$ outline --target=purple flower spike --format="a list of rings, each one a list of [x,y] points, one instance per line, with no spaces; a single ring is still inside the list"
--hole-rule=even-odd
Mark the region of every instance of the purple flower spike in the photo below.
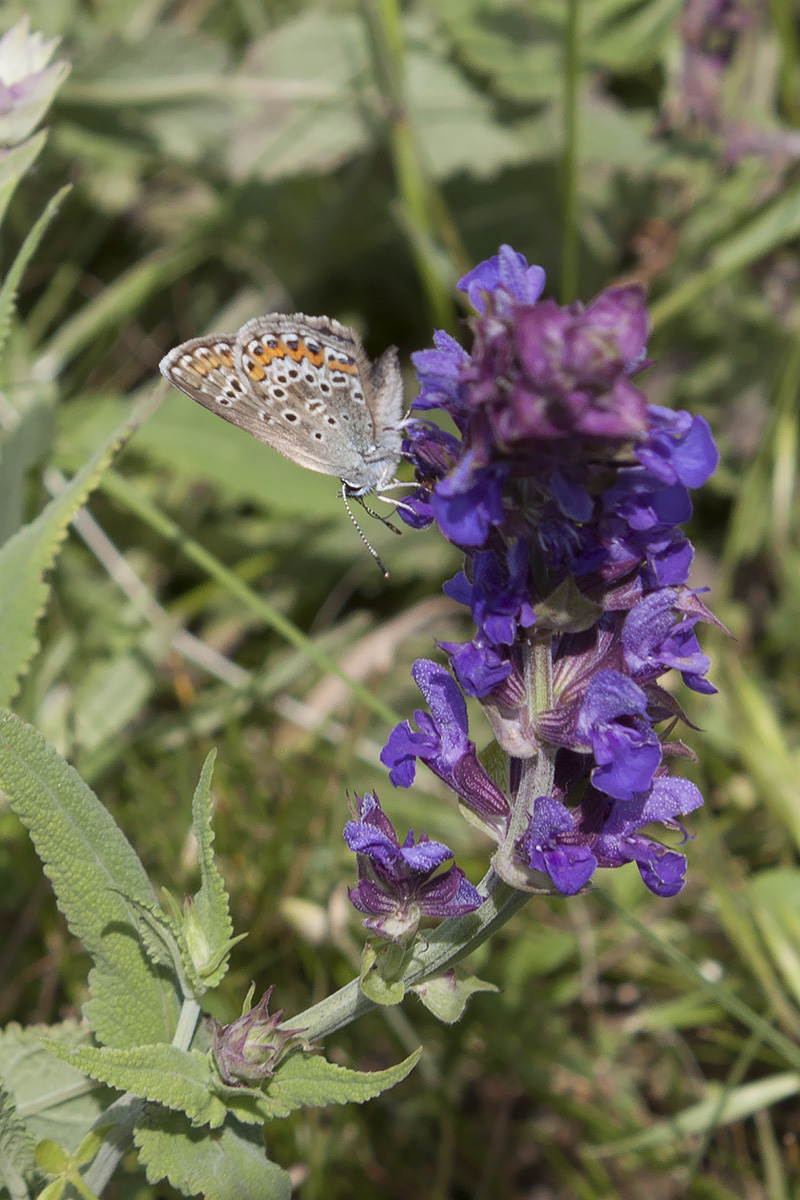
[[[601,670],[589,682],[578,717],[576,733],[580,741],[591,750],[597,765],[592,773],[592,784],[599,790],[619,800],[631,800],[649,789],[654,773],[661,761],[660,742],[647,720],[647,698],[643,690],[629,678],[617,671]]]
[[[444,844],[430,840],[423,834],[416,844],[411,830],[402,845],[392,824],[383,812],[375,794],[367,793],[359,801],[359,820],[348,821],[343,832],[348,846],[358,857],[359,883],[348,891],[351,901],[360,912],[367,914],[365,926],[394,942],[415,934],[422,917],[443,918],[463,915],[479,907],[484,899],[455,864],[436,874],[438,868],[453,857],[453,852]]]
[[[636,861],[647,886],[660,895],[674,895],[685,877],[686,857],[640,832],[650,820],[678,829],[674,816],[700,804],[699,793],[684,781],[667,779],[661,757],[683,752],[671,733],[676,721],[689,721],[663,676],[676,671],[693,691],[710,694],[709,661],[696,636],[701,622],[719,623],[687,582],[695,551],[680,526],[692,516],[692,490],[707,482],[720,457],[704,417],[651,404],[640,384],[647,358],[649,324],[644,291],[637,284],[607,288],[589,302],[564,305],[541,297],[545,274],[506,244],[463,277],[459,285],[474,306],[471,346],[438,332],[434,347],[413,357],[420,378],[419,410],[439,409],[456,427],[457,435],[424,418],[404,423],[403,454],[414,468],[416,486],[399,516],[418,527],[432,523],[465,554],[462,568],[443,589],[471,612],[473,627],[463,640],[441,642],[455,677],[428,660],[419,660],[413,672],[429,706],[394,729],[381,755],[398,787],[412,784],[418,758],[447,783],[486,831],[500,843],[493,865],[502,878],[516,887],[520,863],[547,874],[565,895],[582,890],[596,869]],[[528,798],[521,789],[522,763],[545,749],[555,752],[553,787],[544,782],[525,835],[509,847],[512,810]],[[493,752],[508,756],[506,798],[481,765],[467,729],[465,696],[479,700],[494,737]],[[724,0],[696,0],[716,9]]]
[[[414,716],[420,732],[415,732],[406,720],[394,728],[381,754],[381,761],[390,768],[390,779],[395,786],[409,787],[415,777],[415,760],[419,758],[452,789],[467,806],[495,833],[503,831],[509,814],[508,801],[478,760],[473,742],[469,740],[466,703],[456,683],[445,669],[431,660],[419,659],[411,672],[430,708],[430,715],[419,709]]]

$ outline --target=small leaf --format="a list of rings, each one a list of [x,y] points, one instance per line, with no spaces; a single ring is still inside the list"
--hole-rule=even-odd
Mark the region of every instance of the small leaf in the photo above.
[[[379,1095],[384,1091],[402,1081],[413,1069],[422,1053],[422,1046],[401,1062],[383,1071],[361,1072],[338,1066],[321,1057],[298,1053],[291,1055],[277,1070],[263,1092],[271,1116],[283,1116],[300,1107],[319,1107],[334,1103],[341,1104],[351,1102],[362,1103]]]
[[[233,934],[227,891],[213,854],[214,835],[212,825],[212,807],[211,784],[216,752],[212,750],[206,758],[194,795],[192,810],[192,826],[196,841],[201,878],[201,887],[194,897],[190,913],[191,919],[186,928],[186,938],[193,964],[206,987],[217,987],[227,971],[227,956]]]
[[[208,1057],[195,1051],[183,1051],[172,1045],[147,1045],[123,1049],[86,1047],[72,1049],[47,1039],[44,1044],[53,1054],[76,1067],[87,1075],[119,1090],[185,1113],[194,1124],[221,1125],[225,1115],[224,1105],[211,1091],[213,1075]]]
[[[49,1139],[44,1139],[35,1146],[35,1157],[38,1165],[46,1174],[55,1175],[66,1172],[72,1164],[68,1152],[55,1142]]]
[[[0,288],[0,356],[3,351],[11,329],[12,320],[15,310],[17,292],[24,272],[31,258],[35,252],[48,226],[58,210],[62,201],[71,189],[71,185],[66,185],[53,196],[42,213],[29,230]]]
[[[153,1109],[134,1129],[134,1139],[149,1182],[155,1184],[166,1178],[173,1187],[187,1195],[203,1194],[204,1200],[289,1200],[293,1188],[288,1174],[266,1157],[261,1130],[250,1129],[229,1118],[220,1129],[212,1131],[193,1129],[182,1115],[162,1109]]]
[[[4,630],[0,645],[0,704],[7,705],[16,693],[19,680],[37,649],[36,626],[47,599],[45,575],[54,562],[69,525],[121,447],[149,412],[152,405],[148,401],[115,432],[87,464],[45,508],[35,520],[18,531],[0,548],[0,626]]]
[[[64,1193],[67,1181],[63,1176],[48,1184],[37,1196],[37,1200],[60,1200]]]
[[[178,1015],[177,983],[147,961],[136,935],[137,912],[113,887],[139,899],[145,906],[154,904],[155,896],[140,860],[112,818],[78,774],[44,740],[37,731],[9,712],[0,713],[0,788],[7,795],[10,806],[27,828],[72,931],[80,939],[95,961],[89,977],[91,998],[85,1009],[99,1040],[112,1045],[126,1046],[169,1041],[173,1037]]]
[[[464,1012],[469,998],[477,992],[499,992],[498,987],[473,975],[460,980],[452,969],[442,974],[412,988],[426,1008],[438,1019],[447,1024],[452,1024],[459,1020]]]
[[[364,995],[377,1004],[391,1006],[398,1004],[403,1000],[406,989],[400,977],[403,967],[408,959],[408,952],[401,952],[398,958],[397,952],[398,947],[391,945],[376,946],[373,942],[367,942],[362,952],[359,984]]]
[[[77,1166],[82,1166],[89,1163],[95,1157],[104,1141],[104,1137],[102,1131],[98,1130],[90,1130],[83,1139],[73,1155],[73,1163]]]

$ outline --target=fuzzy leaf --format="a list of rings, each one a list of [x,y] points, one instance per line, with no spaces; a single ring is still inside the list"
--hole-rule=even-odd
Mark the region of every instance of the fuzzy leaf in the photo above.
[[[47,599],[44,577],[54,561],[69,524],[84,503],[117,452],[150,411],[151,403],[146,403],[113,434],[87,464],[45,508],[35,520],[18,531],[0,550],[0,625],[4,631],[0,646],[0,705],[7,705],[16,693],[19,680],[37,649],[36,626]]]
[[[49,1040],[43,1044],[57,1057],[71,1064],[90,1077],[122,1091],[185,1113],[193,1124],[219,1126],[225,1118],[224,1104],[209,1090],[213,1076],[208,1057],[195,1051],[183,1051],[172,1045],[146,1045],[123,1049],[88,1047],[71,1048]]]
[[[33,1173],[35,1169],[33,1137],[17,1113],[13,1097],[0,1081],[0,1181],[5,1187],[11,1200],[27,1200],[28,1194],[25,1178]]]
[[[362,1072],[338,1066],[321,1057],[298,1053],[293,1054],[277,1069],[264,1090],[264,1113],[272,1117],[283,1117],[300,1107],[321,1107],[329,1104],[362,1103],[379,1095],[403,1080],[415,1066],[422,1052],[420,1047],[403,1061],[385,1070],[373,1072]]]
[[[469,998],[477,992],[496,992],[500,991],[495,985],[471,976],[459,980],[454,971],[450,970],[441,975],[428,980],[412,988],[426,1008],[438,1019],[447,1024],[452,1024],[458,1021],[464,1013]]]
[[[4,349],[11,329],[12,320],[15,310],[17,293],[24,271],[37,248],[48,226],[55,215],[62,201],[71,189],[71,184],[62,188],[50,199],[43,212],[29,230],[0,288],[0,355]]]
[[[261,1130],[244,1127],[230,1117],[219,1130],[210,1131],[193,1128],[181,1114],[156,1108],[135,1128],[134,1139],[149,1182],[154,1184],[166,1178],[173,1187],[187,1195],[201,1194],[207,1200],[289,1200],[292,1188],[288,1174],[266,1157]]]
[[[201,878],[201,886],[195,896],[187,919],[186,936],[194,966],[206,987],[216,987],[227,973],[228,953],[233,933],[228,897],[223,878],[214,859],[213,844],[211,783],[216,751],[211,751],[206,759],[194,794],[192,810],[192,826],[196,841]]]
[[[87,1026],[68,1020],[60,1025],[21,1027],[15,1023],[8,1026],[0,1033],[0,1060],[4,1082],[14,1101],[17,1111],[34,1140],[52,1139],[70,1151],[76,1149],[98,1116],[113,1099],[113,1095],[105,1088],[87,1079],[83,1073],[63,1061],[55,1061],[43,1045],[42,1038],[47,1037],[73,1049],[85,1043],[89,1035]]]
[[[0,714],[0,788],[6,793],[11,807],[29,831],[71,929],[95,960],[89,978],[91,996],[85,1010],[99,1041],[118,1047],[168,1041],[173,1037],[178,1013],[178,999],[174,982],[165,969],[151,966],[137,938],[137,912],[116,888],[150,906],[156,899],[141,863],[120,829],[83,780],[44,740],[38,732],[8,712]]]

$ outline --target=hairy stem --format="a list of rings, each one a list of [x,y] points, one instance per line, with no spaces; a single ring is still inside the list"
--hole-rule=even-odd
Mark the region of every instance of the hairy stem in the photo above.
[[[99,1197],[112,1177],[121,1159],[129,1150],[134,1127],[145,1111],[147,1101],[130,1093],[125,1093],[110,1105],[94,1122],[93,1128],[103,1130],[104,1140],[97,1154],[83,1176],[84,1182]],[[189,1050],[201,1011],[198,1001],[194,997],[186,996],[183,1002],[172,1044],[182,1050]]]

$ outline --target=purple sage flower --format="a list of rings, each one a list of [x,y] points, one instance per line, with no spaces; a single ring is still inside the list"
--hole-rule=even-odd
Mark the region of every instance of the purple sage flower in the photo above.
[[[452,677],[440,664],[421,658],[414,665],[413,676],[430,707],[430,714],[420,709],[414,713],[419,732],[414,731],[408,721],[401,722],[393,730],[381,754],[381,761],[390,768],[390,779],[396,787],[409,787],[414,779],[418,758],[445,782],[487,827],[495,832],[504,830],[509,812],[508,801],[478,760],[474,744],[469,738],[466,704],[462,694]]]
[[[348,891],[351,901],[360,912],[367,914],[366,927],[388,939],[395,941],[411,937],[416,931],[422,917],[444,918],[463,915],[479,907],[484,899],[455,864],[442,871],[438,869],[454,857],[448,846],[422,835],[416,843],[411,830],[401,845],[394,827],[383,812],[376,796],[369,792],[359,799],[359,819],[349,821],[344,828],[344,837],[349,848],[358,855],[359,883]]]

